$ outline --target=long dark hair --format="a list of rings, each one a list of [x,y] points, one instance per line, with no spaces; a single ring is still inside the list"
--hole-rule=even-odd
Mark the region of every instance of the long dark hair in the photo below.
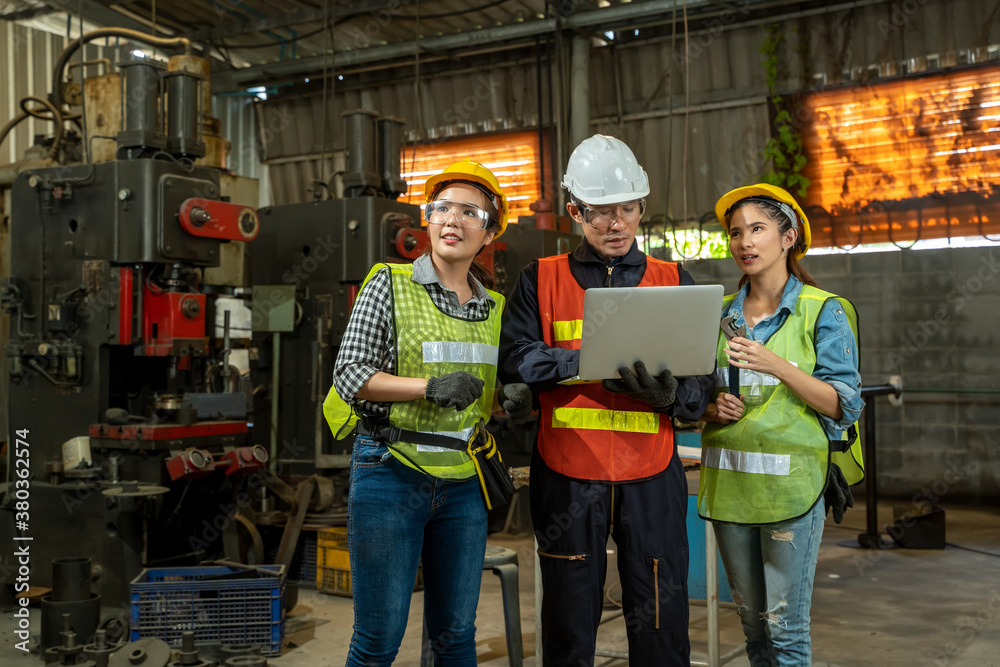
[[[739,208],[751,204],[756,205],[767,218],[778,225],[779,237],[783,237],[786,232],[792,228],[792,222],[778,206],[768,201],[748,198],[737,203],[728,211],[727,226],[733,215]],[[816,282],[804,267],[803,268],[795,256],[796,252],[804,242],[804,238],[800,229],[795,243],[788,251],[786,257],[786,265],[789,275],[793,275],[803,283],[814,287],[818,287]],[[749,281],[749,276],[744,273],[739,282],[740,288]]]
[[[493,194],[489,192],[480,184],[467,180],[457,179],[438,184],[429,201],[433,201],[442,190],[455,183],[463,183],[474,187],[483,193],[486,204],[485,210],[490,216],[490,221],[486,231],[499,231],[499,214]],[[470,266],[468,274],[470,286],[473,278],[489,289],[495,289],[495,282],[492,272],[484,265],[474,258]],[[477,253],[476,258],[485,250],[486,244]],[[424,254],[430,254],[431,250],[429,245]]]

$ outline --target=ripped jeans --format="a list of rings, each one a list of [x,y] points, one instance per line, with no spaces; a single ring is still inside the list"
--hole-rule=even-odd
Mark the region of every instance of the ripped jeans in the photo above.
[[[820,499],[807,514],[796,520],[763,526],[747,526],[718,523],[713,524],[724,566],[746,638],[746,649],[751,667],[799,667],[811,665],[810,610],[815,571],[825,518],[825,503]]]

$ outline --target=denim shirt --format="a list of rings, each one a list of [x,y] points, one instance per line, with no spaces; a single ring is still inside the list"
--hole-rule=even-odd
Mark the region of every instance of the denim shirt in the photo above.
[[[832,301],[824,306],[818,318],[815,343],[816,363],[812,375],[832,386],[838,393],[843,414],[842,419],[837,420],[817,412],[829,439],[841,439],[843,431],[859,420],[864,404],[860,394],[861,380],[859,369],[858,346],[847,318],[838,302]],[[723,316],[734,314],[734,326],[747,325],[747,338],[763,344],[782,326],[790,314],[794,313],[803,285],[796,276],[789,276],[778,307],[773,314],[761,320],[751,327],[747,324],[743,314],[743,305],[750,288],[749,282],[744,285],[730,304],[723,309]]]

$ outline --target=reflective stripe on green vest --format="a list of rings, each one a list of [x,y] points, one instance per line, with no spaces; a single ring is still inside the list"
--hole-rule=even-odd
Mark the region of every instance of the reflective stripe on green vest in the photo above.
[[[448,436],[468,442],[480,418],[489,420],[492,410],[496,374],[503,296],[489,290],[497,305],[486,320],[465,320],[442,313],[429,297],[425,286],[412,280],[412,265],[391,265],[394,324],[396,347],[396,373],[403,377],[439,377],[457,371],[464,371],[484,380],[483,396],[464,411],[441,407],[425,399],[391,403],[389,414],[390,423],[400,429]],[[465,479],[476,475],[475,467],[467,453],[428,445],[399,442],[389,447],[394,456],[409,467],[416,467],[433,476],[448,479]]]
[[[402,377],[438,377],[456,371],[465,371],[484,380],[483,396],[464,411],[441,407],[425,399],[394,402],[390,405],[389,422],[400,429],[456,438],[468,442],[480,418],[488,420],[492,412],[501,317],[505,298],[497,292],[486,290],[496,303],[487,320],[466,320],[450,316],[440,311],[429,297],[425,286],[412,280],[412,264],[375,264],[365,279],[363,286],[381,269],[390,268],[393,305],[394,337],[396,345],[396,374]],[[447,479],[466,479],[476,475],[475,466],[466,452],[415,443],[390,443],[390,453],[405,465],[436,477]],[[353,427],[358,418],[332,387],[323,407],[328,423],[335,436],[341,437]]]
[[[857,483],[863,476],[860,442],[856,441],[848,452],[830,454],[830,443],[817,413],[776,378],[768,374],[740,370],[740,393],[754,392],[754,401],[747,401],[743,418],[726,426],[713,423],[706,424],[702,434],[702,462],[698,503],[700,516],[707,519],[750,525],[774,523],[799,517],[808,512],[824,493],[830,460],[840,465],[849,483]],[[815,328],[820,313],[829,298],[838,299],[857,339],[857,314],[850,301],[804,284],[794,311],[764,345],[769,350],[811,375],[815,367]],[[728,389],[728,358],[723,351],[727,339],[720,333],[717,355],[718,379],[715,395]],[[730,303],[736,295],[728,295],[724,303]]]

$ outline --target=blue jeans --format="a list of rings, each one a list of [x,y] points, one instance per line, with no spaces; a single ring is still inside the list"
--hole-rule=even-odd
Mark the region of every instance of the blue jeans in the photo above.
[[[746,651],[752,667],[799,667],[811,665],[810,610],[816,564],[826,515],[824,502],[821,498],[808,513],[799,519],[765,526],[748,526],[718,523],[713,524],[724,566],[746,638]]]
[[[475,624],[487,535],[487,514],[477,478],[457,482],[431,478],[406,466],[392,456],[385,444],[359,434],[354,441],[348,511],[348,529],[355,621],[347,663],[349,667],[391,666],[404,636],[417,569],[422,556],[424,585],[424,619],[437,667],[472,667],[476,666]]]

